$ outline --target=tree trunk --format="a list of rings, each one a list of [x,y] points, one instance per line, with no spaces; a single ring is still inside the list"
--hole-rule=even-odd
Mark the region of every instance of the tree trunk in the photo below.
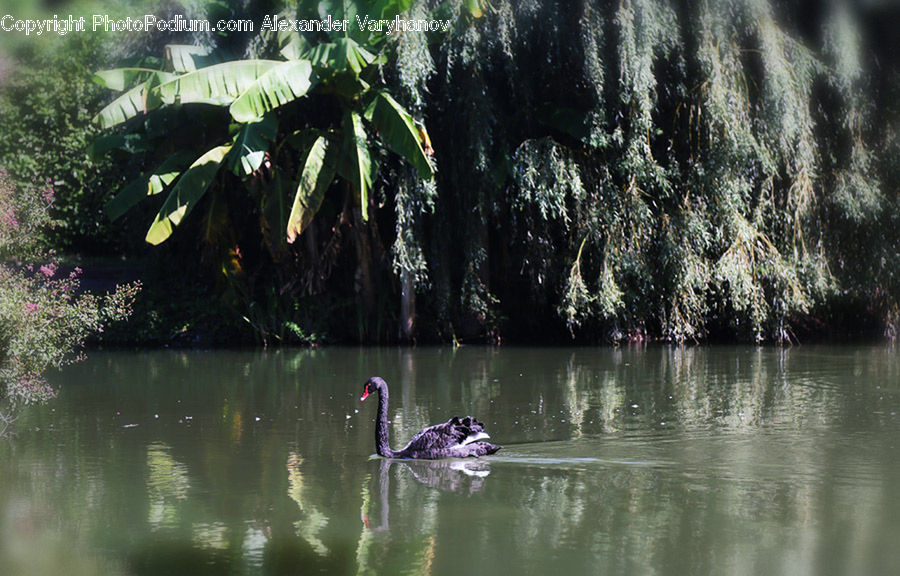
[[[362,214],[359,207],[353,207],[353,221],[354,243],[356,249],[357,263],[356,279],[358,292],[361,296],[362,306],[361,314],[362,322],[360,329],[360,339],[366,339],[369,335],[368,326],[373,316],[375,309],[375,287],[372,266],[372,251],[368,231],[368,223],[362,220]]]

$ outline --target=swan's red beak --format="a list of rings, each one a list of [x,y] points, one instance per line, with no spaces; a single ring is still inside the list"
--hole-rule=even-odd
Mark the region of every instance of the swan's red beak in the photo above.
[[[368,396],[369,395],[369,391],[368,387],[366,387],[361,397],[360,396],[360,401],[364,401]]]

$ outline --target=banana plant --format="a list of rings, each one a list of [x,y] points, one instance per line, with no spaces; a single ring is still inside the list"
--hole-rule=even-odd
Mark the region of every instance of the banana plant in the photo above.
[[[278,198],[262,198],[261,205],[291,206],[266,212],[282,215],[267,220],[266,226],[278,232],[273,235],[292,243],[311,223],[334,180],[345,180],[364,221],[368,219],[369,194],[379,167],[377,159],[382,148],[397,154],[413,166],[421,178],[430,179],[433,175],[427,132],[383,87],[377,87],[377,66],[384,61],[384,38],[371,33],[310,39],[295,32],[272,35],[278,53],[273,58],[224,61],[215,53],[198,46],[169,45],[160,65],[128,67],[96,72],[94,81],[120,94],[95,115],[95,122],[110,133],[95,143],[95,150],[114,148],[126,140],[138,152],[166,150],[159,162],[122,189],[105,207],[110,218],[118,218],[148,196],[168,194],[144,237],[151,244],[163,243],[209,192],[224,187],[224,179],[243,182],[247,194],[259,193]],[[343,16],[352,18],[368,9],[373,18],[391,17],[408,8],[409,0],[379,0],[338,3],[354,9]],[[149,140],[136,147],[132,136]],[[285,190],[291,190],[292,198],[283,198]]]

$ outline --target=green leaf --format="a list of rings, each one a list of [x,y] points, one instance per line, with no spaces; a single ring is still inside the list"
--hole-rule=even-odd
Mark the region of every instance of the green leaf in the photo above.
[[[155,97],[155,87],[172,79],[174,75],[163,72],[156,72],[145,81],[132,88],[114,100],[100,111],[93,119],[94,123],[99,124],[103,130],[125,122],[133,117],[144,114],[160,105],[159,99]]]
[[[261,118],[253,120],[243,125],[236,137],[232,151],[229,157],[229,166],[235,174],[240,175],[241,171],[244,175],[250,175],[259,168],[271,143],[275,138],[278,126],[278,118],[272,113],[265,115]]]
[[[335,70],[338,68],[338,62],[335,58],[336,44],[332,42],[326,43],[319,43],[308,52],[307,56],[314,67]]]
[[[347,36],[336,40],[337,48],[337,57],[346,62],[346,66],[358,74],[369,64],[375,60],[375,55],[363,48],[356,42]]]
[[[360,117],[355,111],[347,111],[344,117],[343,126],[344,137],[342,154],[337,170],[359,191],[361,209],[363,220],[368,220],[368,193],[372,185],[374,164],[368,149],[368,139]]]
[[[279,53],[288,60],[297,60],[304,56],[310,49],[310,44],[298,31],[278,31],[277,36],[278,44],[280,47]]]
[[[154,171],[143,174],[124,188],[112,199],[104,207],[106,214],[113,222],[144,198],[161,192],[178,177],[190,161],[190,153],[180,152],[171,156],[161,163]]]
[[[321,135],[321,131],[306,128],[294,131],[283,139],[282,143],[289,146],[297,151],[307,151],[312,145],[317,137]]]
[[[477,18],[481,18],[483,15],[483,0],[465,0],[464,3],[466,9],[472,17]]]
[[[334,178],[337,153],[337,147],[328,141],[326,137],[320,136],[314,143],[306,158],[301,176],[287,224],[286,234],[288,243],[293,243],[298,236],[304,231],[319,209],[323,200],[325,192]]]
[[[323,82],[321,92],[329,94],[334,94],[352,101],[357,100],[369,90],[370,86],[363,78],[351,72],[346,72],[335,74]]]
[[[422,127],[422,135],[407,111],[401,106],[387,93],[379,92],[368,106],[365,112],[366,119],[374,125],[384,142],[391,150],[407,159],[416,169],[421,178],[430,179],[433,175],[433,169],[427,155],[422,147],[422,140],[428,136]]]
[[[363,48],[351,38],[344,37],[338,39],[334,42],[317,44],[309,53],[308,57],[314,66],[337,72],[343,72],[349,69],[358,75],[362,70],[376,59],[375,55]]]
[[[224,158],[233,146],[228,144],[211,149],[196,160],[177,182],[155,218],[145,238],[148,243],[157,245],[164,241],[172,234],[174,227],[180,224],[183,219],[197,204],[201,200],[217,173]]]
[[[216,62],[210,54],[210,49],[206,47],[191,45],[182,45],[172,44],[165,47],[166,55],[166,60],[174,72],[179,73],[183,73],[192,72]]]
[[[180,151],[167,158],[149,177],[148,184],[147,195],[154,195],[160,193],[177,178],[188,165],[192,157],[192,153],[188,151]]]
[[[132,85],[137,81],[144,82],[148,76],[156,74],[163,74],[167,76],[175,76],[168,73],[153,69],[132,67],[133,68],[121,68],[98,71],[92,76],[92,80],[99,85],[112,90],[121,91]]]
[[[156,89],[162,101],[167,104],[182,103],[210,103],[220,105],[229,104],[251,86],[261,76],[282,62],[267,60],[246,60],[223,63],[200,69],[177,77],[161,85]]]
[[[93,119],[94,123],[99,124],[102,129],[106,129],[124,122],[133,117],[146,112],[145,97],[146,85],[142,83],[128,91],[114,100],[100,111]]]
[[[147,175],[141,175],[139,178],[131,182],[121,189],[115,197],[111,199],[105,204],[104,209],[108,217],[111,221],[115,221],[140,201],[147,196]]]
[[[261,75],[245,89],[231,105],[229,110],[233,118],[239,122],[248,122],[279,106],[283,105],[305,95],[312,85],[311,75],[312,71],[311,64],[305,60],[293,60],[276,65]]]

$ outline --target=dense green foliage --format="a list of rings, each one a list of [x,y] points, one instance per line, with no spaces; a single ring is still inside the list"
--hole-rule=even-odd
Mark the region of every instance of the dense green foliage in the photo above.
[[[362,206],[380,212],[372,225],[353,220],[355,259],[339,262],[347,243],[334,207],[315,220],[306,215],[296,232],[311,224],[304,249],[270,263],[288,279],[278,291],[344,307],[348,274],[354,273],[360,338],[383,338],[394,330],[368,328],[373,312],[381,319],[402,299],[401,323],[412,323],[419,294],[420,333],[441,338],[510,334],[520,337],[576,335],[610,339],[659,337],[680,342],[716,333],[757,340],[790,338],[794,324],[809,325],[836,303],[865,302],[871,316],[892,321],[897,299],[889,279],[897,263],[896,236],[885,223],[895,212],[896,196],[883,194],[872,144],[894,135],[872,129],[873,102],[866,72],[868,59],[853,12],[839,4],[821,11],[810,22],[794,23],[795,14],[763,0],[726,0],[704,3],[639,0],[613,4],[585,2],[493,2],[483,16],[460,3],[419,2],[405,14],[411,19],[451,12],[456,26],[445,36],[409,33],[376,41],[389,57],[378,67],[416,117],[428,118],[440,169],[436,185],[420,179],[413,169],[387,160],[381,181],[371,181],[378,203],[363,197]],[[304,102],[302,114],[328,115],[328,99]],[[354,188],[365,191],[369,160],[361,157]],[[318,159],[311,174],[313,184],[325,157],[314,148],[306,157]],[[344,120],[343,129],[366,139],[365,131]],[[373,302],[371,283],[379,284],[379,302]],[[861,237],[867,239],[866,253],[858,253]],[[309,196],[318,204],[324,191]]]
[[[572,334],[616,339],[652,337],[681,341],[717,334],[757,340],[790,338],[793,330],[818,331],[835,303],[864,302],[871,320],[889,323],[896,320],[898,249],[896,188],[883,186],[878,167],[896,160],[891,105],[881,110],[869,72],[880,39],[868,37],[851,9],[839,3],[813,12],[764,0],[576,2],[497,2],[484,19],[428,50],[400,42],[415,64],[398,77],[412,98],[424,100],[440,169],[432,232],[419,241],[430,246],[434,300],[449,323],[471,314],[489,331],[511,330],[516,335],[553,334],[547,327],[566,325]],[[889,147],[880,159],[873,150]]]
[[[60,225],[50,232],[49,243],[60,249],[77,249],[95,252],[113,249],[114,240],[107,220],[102,217],[103,196],[98,191],[116,187],[119,183],[110,162],[96,162],[89,157],[88,147],[100,131],[89,122],[105,95],[104,91],[90,81],[90,74],[103,58],[103,47],[100,36],[82,35],[64,39],[52,38],[22,48],[16,60],[9,60],[9,66],[0,83],[0,162],[16,185],[22,187],[50,180],[58,193],[54,209]]]
[[[656,338],[683,342],[707,337],[779,341],[797,336],[894,331],[900,302],[898,220],[897,65],[889,32],[897,9],[750,0],[679,1],[397,1],[309,2],[248,2],[238,8],[219,1],[192,6],[190,14],[260,19],[275,12],[302,18],[378,13],[410,19],[449,18],[448,32],[351,33],[152,35],[110,51],[151,72],[98,75],[99,83],[131,94],[103,108],[92,89],[62,101],[69,107],[89,103],[106,135],[94,144],[100,177],[79,180],[58,206],[67,231],[79,229],[77,214],[92,214],[115,193],[107,213],[126,219],[118,229],[106,222],[68,247],[91,251],[101,245],[125,247],[146,236],[163,247],[127,250],[152,256],[174,285],[216,277],[208,289],[263,341],[438,339],[609,340]],[[34,68],[0,110],[14,123],[5,147],[40,131],[17,103],[38,99],[27,87],[52,84],[53,73]],[[22,175],[65,173],[85,156],[67,152]],[[82,110],[70,126],[79,139],[96,132]],[[88,42],[71,56],[86,70],[97,49]],[[231,92],[216,93],[214,78],[241,80]],[[23,166],[33,161],[14,154],[3,161]],[[101,175],[113,167],[115,185]],[[47,149],[67,141],[57,136]]]

